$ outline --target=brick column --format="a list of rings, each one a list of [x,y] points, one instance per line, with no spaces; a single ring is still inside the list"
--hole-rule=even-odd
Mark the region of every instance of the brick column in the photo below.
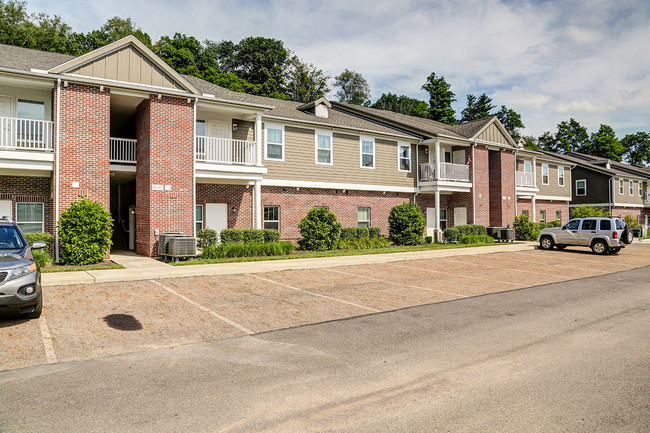
[[[516,198],[515,183],[515,157],[513,151],[503,150],[489,151],[489,172],[490,204],[490,226],[506,227],[513,224],[515,216],[515,202]]]
[[[472,223],[486,226],[490,226],[490,184],[489,161],[489,153],[486,147],[477,145],[474,150],[474,158],[472,162],[473,170],[470,166],[470,177],[473,183],[474,193],[473,195],[476,219]],[[472,218],[468,214],[468,223]],[[473,172],[474,178],[471,177]]]
[[[157,95],[151,95],[149,99],[143,101],[137,108],[137,162],[136,185],[136,250],[138,254],[150,256],[156,255],[154,230],[160,233],[181,232],[191,236],[194,224],[193,181],[193,121],[193,103],[183,99],[164,96],[159,99]]]

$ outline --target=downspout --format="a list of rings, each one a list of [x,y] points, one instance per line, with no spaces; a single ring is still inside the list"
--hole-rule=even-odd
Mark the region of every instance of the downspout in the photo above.
[[[419,184],[420,183],[419,178],[419,169],[420,171],[419,164],[419,143],[417,143],[416,146],[416,176],[416,191],[413,196],[413,203],[417,205],[416,198],[420,191]]]
[[[192,229],[193,237],[197,237],[196,228],[196,127],[197,109],[198,97],[195,97],[193,111],[193,137],[192,141],[193,157],[193,175],[192,173],[193,181],[193,214]],[[205,208],[203,212],[205,214]]]
[[[515,193],[514,197],[515,207],[515,219],[518,215],[518,203],[516,187],[516,180],[517,174],[516,176],[517,170],[516,171],[517,165],[517,155],[518,151],[519,150],[515,149],[514,154],[514,170],[513,172],[515,176]]]
[[[612,216],[613,208],[614,204],[615,206],[615,179],[613,175],[611,178],[610,176],[610,182],[608,182],[609,188],[609,216],[611,217]]]
[[[55,150],[55,262],[59,263],[60,248],[59,247],[58,225],[59,219],[59,174],[60,170],[59,165],[60,125],[60,102],[61,80],[59,77],[57,81],[56,116],[56,127]]]
[[[472,143],[471,154],[472,159],[471,163],[472,167],[472,184],[473,204],[472,208],[473,216],[472,223],[476,225],[476,190],[475,167],[475,152],[476,143]]]

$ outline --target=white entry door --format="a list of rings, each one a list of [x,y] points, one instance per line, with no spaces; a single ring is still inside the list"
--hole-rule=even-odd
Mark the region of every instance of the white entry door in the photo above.
[[[467,208],[465,207],[457,207],[455,208],[454,209],[454,226],[463,225],[467,224]]]
[[[454,164],[458,164],[461,165],[465,164],[465,150],[458,150],[453,152],[452,161]]]
[[[13,141],[11,138],[11,124],[9,119],[0,119],[0,148],[6,148],[13,147]],[[11,117],[11,106],[12,98],[5,96],[0,96],[0,117]],[[0,217],[2,214],[0,211]]]
[[[219,233],[228,226],[227,221],[227,204],[220,204],[206,203],[205,214],[206,228],[215,230]]]
[[[0,200],[0,217],[7,217],[12,218],[12,201],[10,200]]]
[[[435,221],[436,209],[431,207],[427,207],[426,210],[426,235],[429,236],[434,236],[435,225]]]

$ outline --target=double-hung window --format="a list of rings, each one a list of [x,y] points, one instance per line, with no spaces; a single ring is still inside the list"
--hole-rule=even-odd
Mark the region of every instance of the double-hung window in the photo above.
[[[267,124],[266,127],[265,137],[266,159],[282,161],[284,160],[284,127],[280,125]]]
[[[333,161],[333,157],[332,134],[327,131],[318,131],[317,129],[315,136],[316,141],[315,162],[317,164],[332,165]]]
[[[578,179],[580,180],[576,180],[576,196],[586,196],[587,190],[587,183],[586,179]]]
[[[447,214],[447,209],[440,209],[440,215],[439,213],[440,223],[440,228],[441,230],[445,230],[447,227],[447,221],[448,223]]]
[[[544,210],[540,210],[540,215],[539,222],[546,222],[546,211]]]
[[[402,144],[400,143],[398,147],[398,160],[399,158],[398,165],[398,170],[400,171],[411,172],[411,148],[410,144]]]
[[[280,206],[264,206],[263,213],[264,220],[263,225],[264,229],[271,229],[280,230]]]
[[[196,205],[195,208],[195,235],[200,231],[203,229],[203,205]]]
[[[642,197],[643,197],[643,182],[639,181],[638,184],[638,188],[639,196]]]
[[[560,222],[560,226],[562,222],[562,212],[560,211],[556,211],[555,219]]]
[[[23,232],[27,233],[40,232],[44,232],[44,207],[43,203],[16,203],[16,222]]]
[[[542,164],[542,184],[545,185],[549,185],[549,165],[547,164]]]
[[[565,167],[563,166],[558,166],[558,185],[563,187],[565,184]]]
[[[373,139],[368,137],[361,137],[360,143],[361,163],[361,168],[375,168],[375,144]]]
[[[631,180],[629,182],[629,195],[632,196],[634,195],[634,182],[635,181]]]
[[[624,193],[624,179],[620,178],[619,181],[619,195],[623,195]]]
[[[370,226],[370,208],[368,207],[358,207],[358,227],[364,227],[369,228]]]

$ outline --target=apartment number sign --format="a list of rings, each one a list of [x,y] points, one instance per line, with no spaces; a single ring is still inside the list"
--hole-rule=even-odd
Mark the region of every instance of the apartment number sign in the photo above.
[[[155,191],[163,191],[164,189],[164,185],[156,184],[152,184],[152,190]]]

